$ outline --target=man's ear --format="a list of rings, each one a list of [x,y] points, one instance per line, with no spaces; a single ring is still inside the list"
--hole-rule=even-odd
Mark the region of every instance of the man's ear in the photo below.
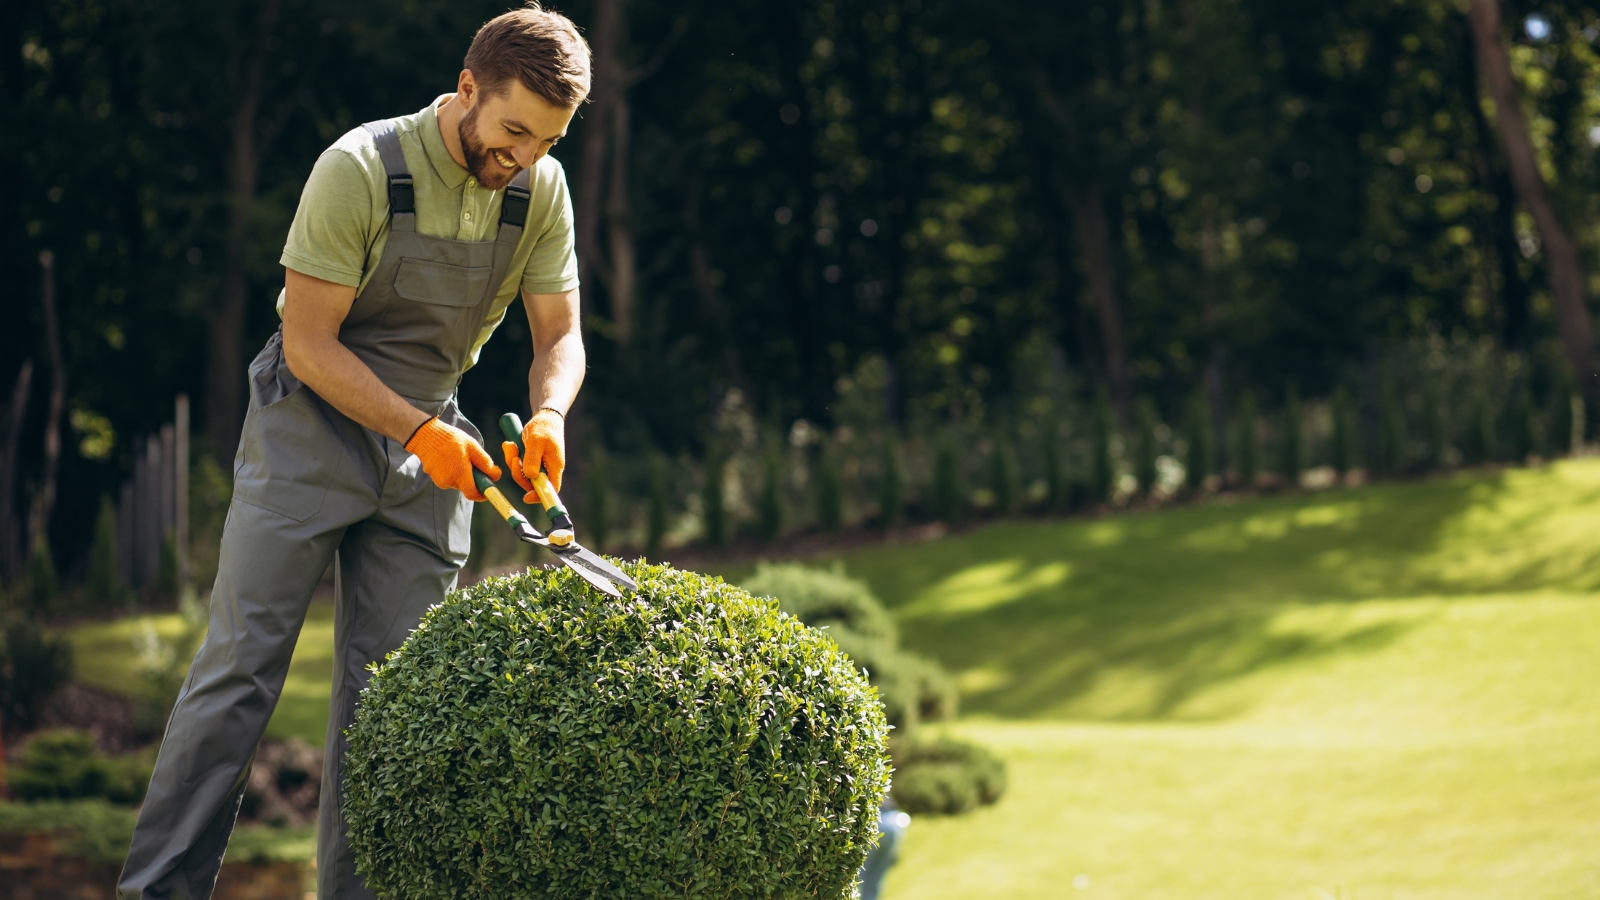
[[[465,109],[470,109],[476,100],[477,96],[475,78],[471,70],[465,68],[459,72],[457,94],[459,99]]]

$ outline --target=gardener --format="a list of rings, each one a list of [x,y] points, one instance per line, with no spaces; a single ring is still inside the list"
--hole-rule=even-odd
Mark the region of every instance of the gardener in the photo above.
[[[372,897],[355,871],[341,816],[345,738],[369,665],[400,645],[426,609],[445,598],[468,554],[474,468],[500,477],[455,401],[456,384],[520,293],[536,351],[528,380],[532,415],[511,472],[526,491],[542,466],[559,489],[564,462],[564,417],[581,384],[584,368],[570,200],[562,167],[546,155],[565,132],[590,83],[588,48],[569,19],[530,5],[484,24],[470,46],[455,90],[414,115],[369,124],[342,137],[316,161],[280,260],[288,271],[279,303],[282,325],[249,367],[250,403],[235,464],[234,495],[224,530],[208,634],[173,710],[119,886],[121,898],[209,897],[239,808],[251,760],[276,703],[313,590],[332,561],[336,575],[335,671],[320,806],[317,879],[319,900]]]

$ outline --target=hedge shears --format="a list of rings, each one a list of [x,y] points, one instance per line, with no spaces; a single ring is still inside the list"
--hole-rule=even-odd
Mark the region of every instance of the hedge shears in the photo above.
[[[631,590],[637,589],[637,584],[618,568],[577,541],[572,518],[564,506],[545,472],[542,468],[532,483],[550,523],[550,531],[542,534],[519,512],[515,509],[486,473],[474,470],[475,483],[493,508],[513,529],[522,541],[543,547],[551,552],[564,564],[600,591],[617,598],[622,596],[619,587]],[[520,418],[513,412],[500,416],[499,425],[509,441],[520,441],[523,428]]]

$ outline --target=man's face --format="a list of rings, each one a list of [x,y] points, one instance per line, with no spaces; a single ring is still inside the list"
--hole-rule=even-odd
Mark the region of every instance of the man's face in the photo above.
[[[512,79],[495,95],[486,94],[470,83],[470,73],[465,73],[458,96],[470,106],[459,121],[458,130],[467,169],[484,187],[493,190],[504,188],[521,169],[530,167],[546,155],[565,134],[575,110],[555,106],[529,90],[518,79]]]

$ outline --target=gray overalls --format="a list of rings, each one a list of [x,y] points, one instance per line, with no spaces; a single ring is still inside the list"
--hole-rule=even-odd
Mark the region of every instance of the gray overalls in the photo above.
[[[445,598],[468,554],[471,504],[460,492],[438,488],[402,444],[358,425],[301,385],[284,362],[281,329],[249,366],[250,400],[235,464],[234,491],[222,538],[219,573],[211,596],[209,630],[174,707],[119,885],[120,898],[207,898],[211,894],[238,810],[253,756],[278,699],[314,587],[336,558],[335,664],[318,827],[318,898],[328,900],[372,897],[355,871],[342,814],[344,738],[371,663],[400,645],[427,608]],[[339,337],[388,386],[419,409],[482,439],[456,406],[455,390],[523,231],[529,204],[528,171],[520,172],[504,195],[498,234],[494,241],[466,242],[417,234],[412,184],[392,122],[368,123],[388,176],[391,231],[375,275],[354,302]]]

